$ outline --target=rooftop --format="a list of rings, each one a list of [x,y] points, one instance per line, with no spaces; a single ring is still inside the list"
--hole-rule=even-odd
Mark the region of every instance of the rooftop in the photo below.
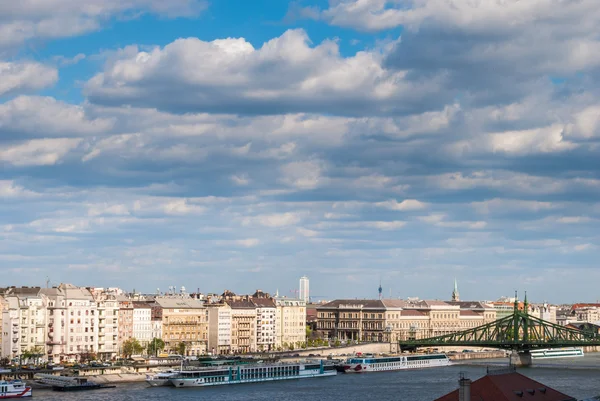
[[[517,372],[495,374],[491,373],[471,383],[471,401],[514,401],[533,400],[556,401],[576,401],[576,399],[551,388],[545,385],[527,377]],[[435,400],[436,401],[459,401],[459,389]]]

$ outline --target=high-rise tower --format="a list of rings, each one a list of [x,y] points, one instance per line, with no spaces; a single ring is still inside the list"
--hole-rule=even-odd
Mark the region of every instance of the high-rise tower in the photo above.
[[[307,276],[303,276],[300,278],[299,285],[299,298],[307,303],[309,303],[310,299],[309,290],[309,280]]]
[[[458,302],[460,299],[456,277],[454,280],[454,289],[452,293],[452,301]]]

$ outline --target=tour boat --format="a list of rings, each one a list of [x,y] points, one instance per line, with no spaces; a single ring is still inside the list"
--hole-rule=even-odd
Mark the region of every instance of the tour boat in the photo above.
[[[26,385],[26,383],[20,380],[14,380],[8,381],[0,380],[0,399],[14,399],[19,398],[32,397],[32,388]]]
[[[349,373],[376,372],[426,368],[446,366],[450,365],[450,359],[444,354],[426,354],[422,355],[411,355],[390,357],[370,358],[351,358],[340,364],[336,365],[336,369],[340,372]]]
[[[40,384],[52,386],[52,390],[64,392],[93,390],[102,389],[114,388],[117,386],[111,385],[99,384],[88,380],[87,378],[81,377],[57,376],[49,374],[36,374],[35,376]]]
[[[167,386],[172,386],[171,379],[181,372],[177,370],[168,370],[163,372],[159,372],[153,375],[146,375],[146,382],[154,387]]]
[[[171,383],[177,388],[190,387],[198,387],[250,383],[284,380],[335,376],[338,373],[333,365],[326,365],[321,361],[320,363],[276,364],[259,364],[205,369],[193,371],[183,371],[178,373],[175,377],[170,379]]]
[[[565,348],[543,349],[534,350],[530,351],[532,359],[548,359],[555,358],[578,357],[583,357],[584,353],[583,348],[571,347]]]

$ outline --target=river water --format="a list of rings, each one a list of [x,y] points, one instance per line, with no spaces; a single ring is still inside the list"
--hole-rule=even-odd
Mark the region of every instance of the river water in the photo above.
[[[458,380],[461,373],[474,380],[486,374],[487,367],[507,366],[505,360],[481,360],[464,364],[460,363],[447,367],[419,370],[358,374],[339,374],[335,377],[200,388],[176,389],[171,387],[157,388],[150,388],[145,383],[123,384],[116,388],[79,393],[58,393],[47,390],[34,390],[34,398],[52,401],[73,401],[98,400],[107,401],[200,400],[223,401],[294,401],[298,400],[321,401],[388,401],[430,401],[458,388]],[[582,358],[575,358],[535,361],[535,366],[517,370],[521,373],[548,386],[579,399],[600,395],[600,354],[589,354]]]

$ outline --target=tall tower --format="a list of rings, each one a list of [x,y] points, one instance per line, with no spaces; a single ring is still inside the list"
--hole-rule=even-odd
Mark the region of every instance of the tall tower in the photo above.
[[[310,299],[309,290],[309,280],[307,276],[303,276],[300,278],[299,285],[299,298],[307,303],[309,303]]]
[[[382,292],[383,288],[382,290],[381,279],[380,281],[380,285],[379,283],[378,292],[379,298],[381,301],[382,297]]]
[[[454,280],[454,289],[452,293],[452,301],[456,302],[460,301],[460,298],[457,283],[456,277]]]

